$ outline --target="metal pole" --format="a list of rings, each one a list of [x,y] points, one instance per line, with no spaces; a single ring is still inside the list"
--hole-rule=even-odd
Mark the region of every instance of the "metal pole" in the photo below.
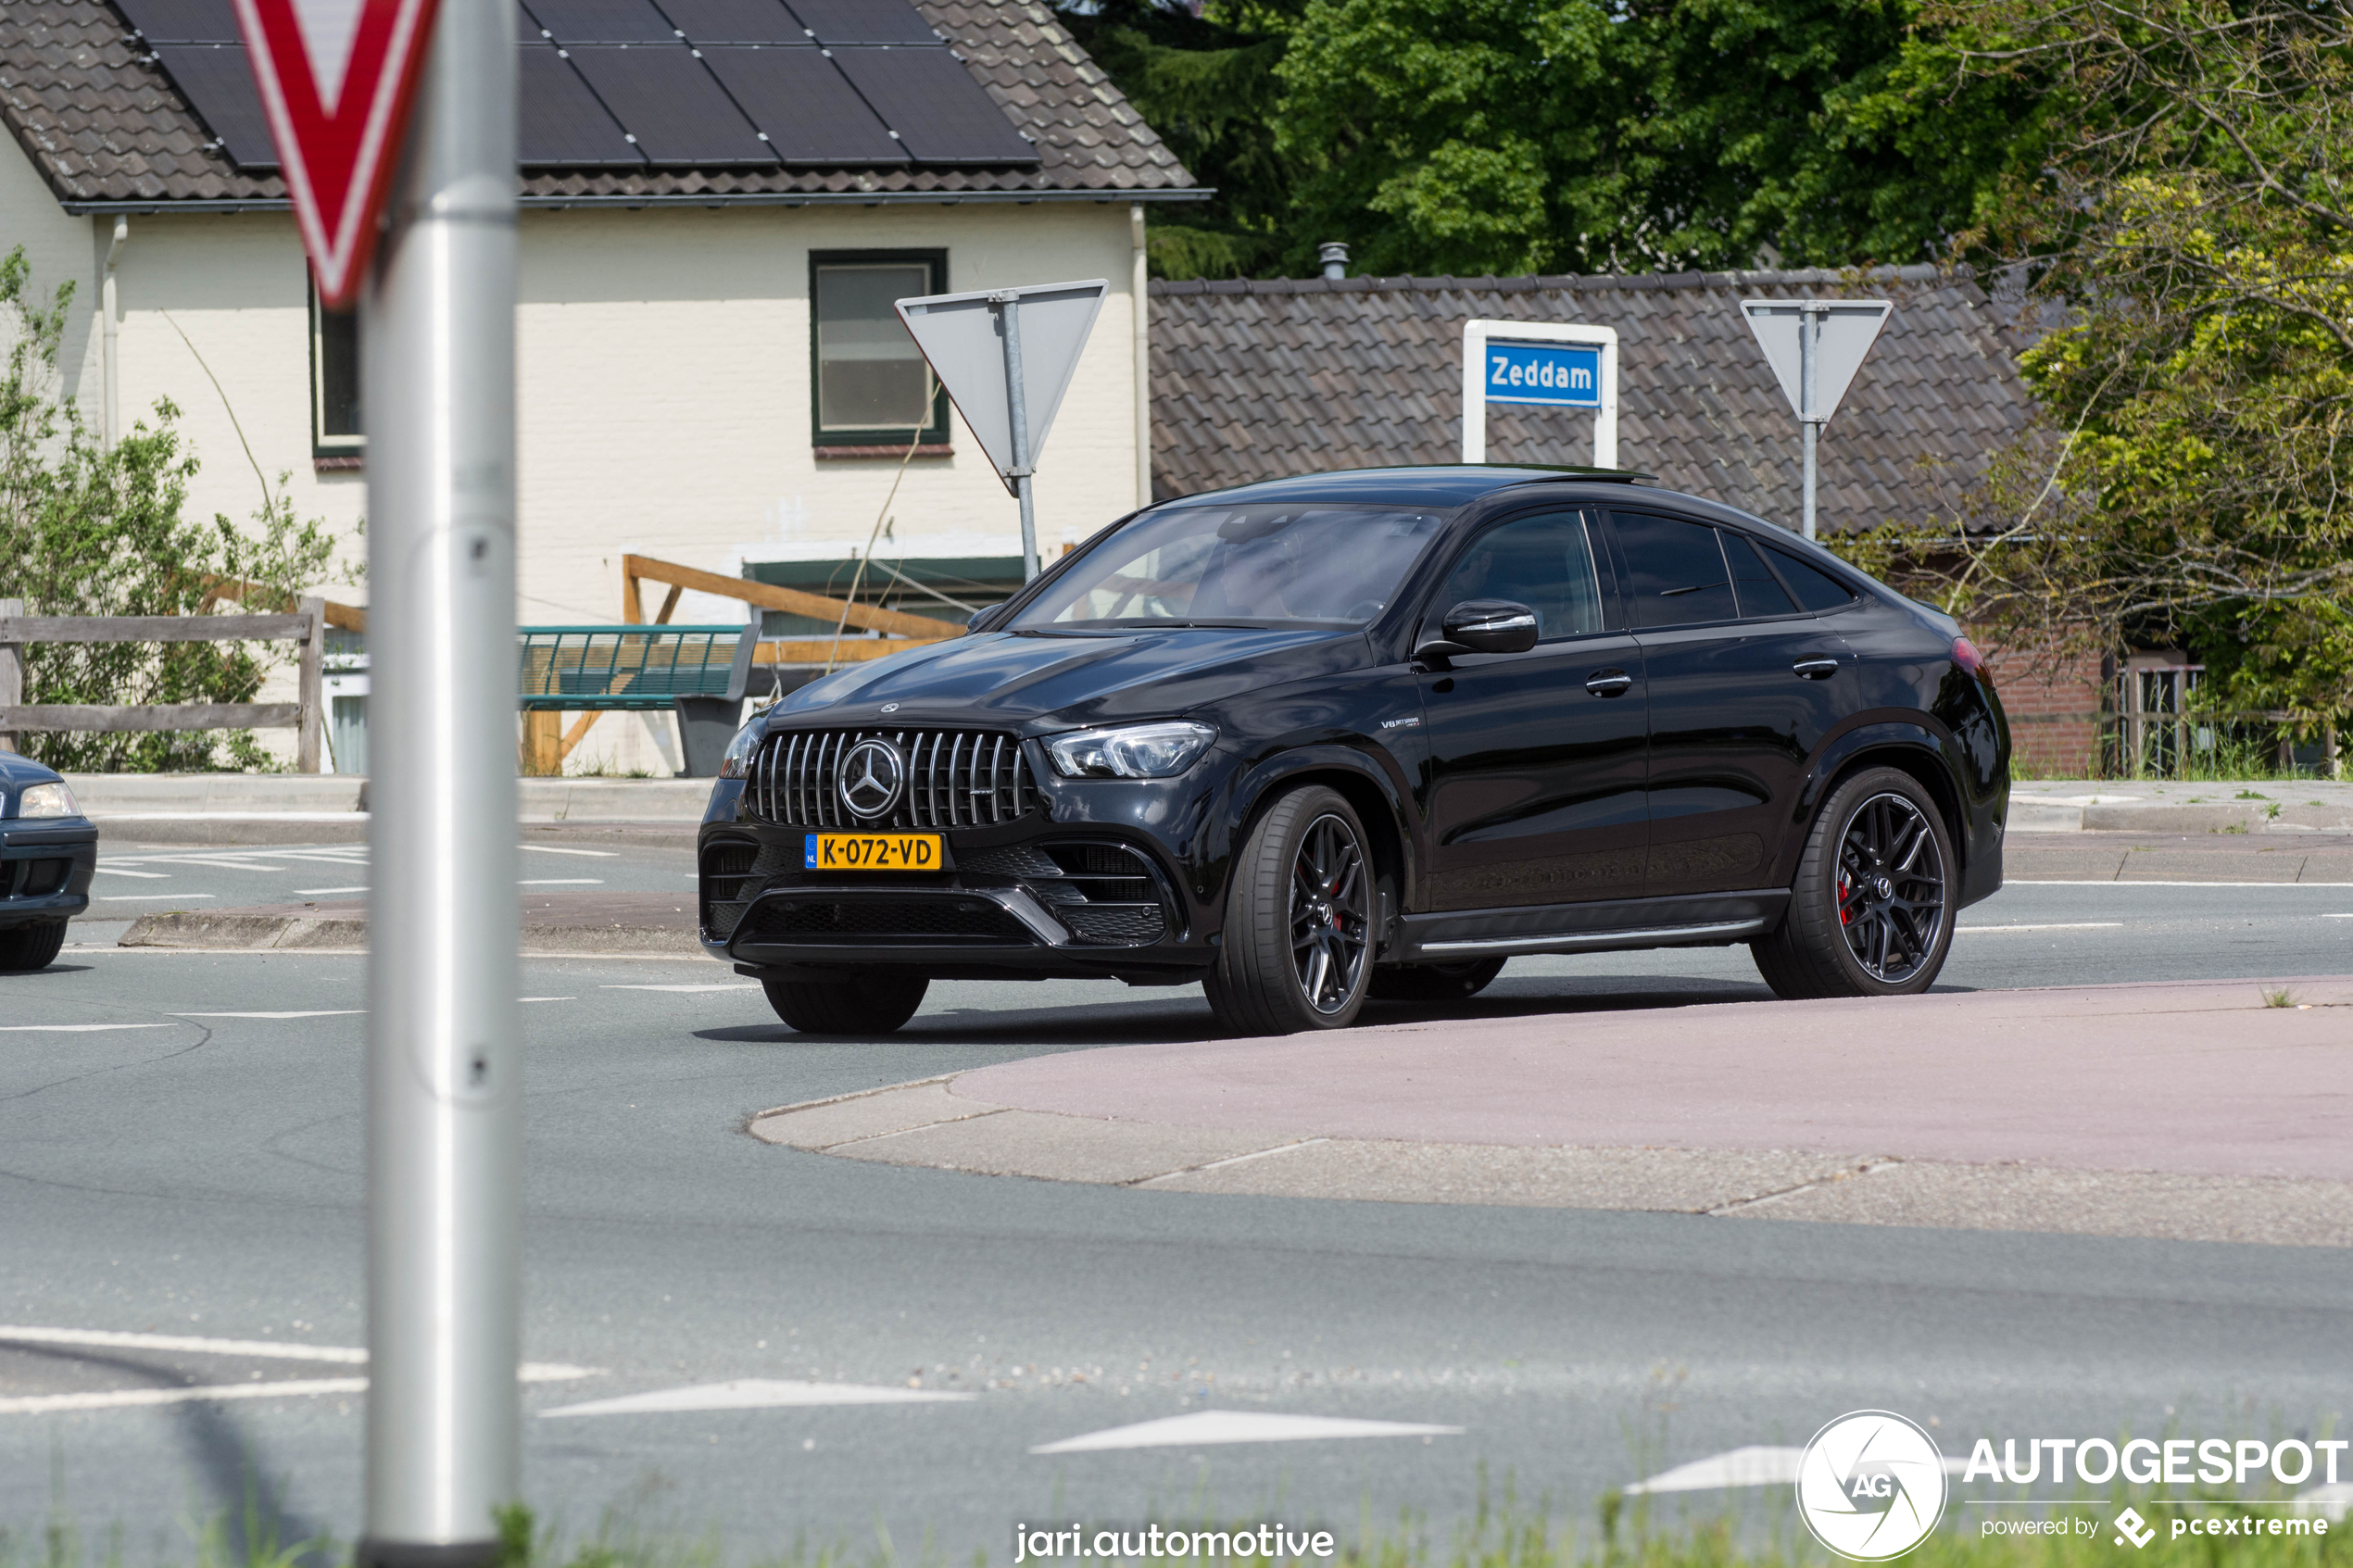
[[[1800,319],[1802,445],[1803,449],[1803,533],[1809,541],[1817,536],[1818,451],[1819,421],[1817,417],[1817,343],[1823,308],[1810,302],[1801,307]]]
[[[360,314],[370,493],[372,786],[368,1118],[370,1397],[362,1568],[472,1568],[497,1558],[496,1510],[517,1499],[521,1159],[518,1014],[514,577],[514,394],[516,24],[512,0],[444,0],[386,231]]]
[[[1026,390],[1018,320],[1019,296],[1015,291],[1007,291],[994,297],[999,306],[1003,334],[1009,403],[1009,417],[1013,476],[1020,510],[1025,581],[1035,580],[1039,571],[1032,489],[1032,470],[1026,424]]]

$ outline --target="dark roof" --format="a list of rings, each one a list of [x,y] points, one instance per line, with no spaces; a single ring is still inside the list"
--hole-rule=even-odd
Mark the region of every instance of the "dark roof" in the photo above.
[[[1208,493],[1203,497],[1222,505],[1293,504],[1302,501],[1452,508],[1466,504],[1499,490],[1537,483],[1635,483],[1645,476],[1627,471],[1505,465],[1451,464],[1440,466],[1393,466],[1325,471],[1257,481],[1236,488]]]
[[[1037,163],[995,167],[787,168],[773,167],[526,169],[522,189],[526,205],[1003,199],[1179,199],[1193,193],[1189,173],[1038,0],[914,0],[915,9],[944,37],[974,79],[1036,148]],[[7,0],[0,6],[0,116],[69,210],[116,205],[283,205],[285,187],[274,172],[239,169],[107,0]]]
[[[1828,272],[1484,279],[1414,278],[1152,283],[1151,319],[1154,493],[1166,497],[1320,470],[1453,462],[1460,457],[1462,322],[1472,318],[1579,322],[1614,328],[1621,342],[1619,461],[1668,485],[1794,527],[1801,511],[1799,425],[1736,306],[1742,296],[1891,297],[1896,309],[1820,442],[1818,518],[1825,532],[1953,516],[1956,495],[1982,473],[1990,454],[2027,426],[2031,405],[1998,315],[1974,282],[1924,267],[1886,270],[1863,281]],[[1591,414],[1491,405],[1489,455],[1495,462],[1590,463]]]

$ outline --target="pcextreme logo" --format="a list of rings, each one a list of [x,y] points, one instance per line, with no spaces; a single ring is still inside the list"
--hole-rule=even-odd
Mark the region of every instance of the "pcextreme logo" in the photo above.
[[[1856,1562],[1882,1562],[1906,1553],[1935,1529],[1947,1499],[1947,1479],[1942,1453],[1925,1430],[1905,1417],[1882,1411],[1861,1411],[1840,1416],[1819,1430],[1802,1451],[1795,1486],[1797,1508],[1810,1531],[1831,1552]]]

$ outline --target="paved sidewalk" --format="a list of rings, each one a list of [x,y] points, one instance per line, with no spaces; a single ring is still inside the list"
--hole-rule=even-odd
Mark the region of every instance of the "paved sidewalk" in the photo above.
[[[2064,881],[2225,883],[2292,883],[2353,884],[2353,834],[2271,834],[2070,832],[2011,832],[2004,843],[2005,883]]]
[[[1307,1036],[1127,1047],[1053,1055],[753,1118],[749,1129],[765,1141],[885,1162],[1198,1192],[1667,1210],[1734,1216],[2353,1247],[2353,981],[2338,977],[1979,993],[1865,1001],[1706,1005],[1647,1013],[1432,1021]]]
[[[522,948],[527,953],[700,954],[694,896],[599,892],[525,895],[522,898]],[[237,908],[173,910],[148,914],[133,922],[119,940],[120,947],[192,949],[365,949],[368,945],[366,907],[359,901],[321,901]]]

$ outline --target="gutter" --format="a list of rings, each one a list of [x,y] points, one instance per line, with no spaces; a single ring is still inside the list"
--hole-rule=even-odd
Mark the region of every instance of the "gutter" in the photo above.
[[[128,216],[118,214],[115,218],[110,245],[105,259],[101,292],[104,401],[104,437],[109,450],[117,445],[120,435],[119,318],[117,279],[117,264],[128,240]]]
[[[518,198],[519,208],[535,210],[683,207],[719,208],[731,207],[1040,205],[1080,204],[1106,205],[1207,201],[1216,194],[1214,188],[1189,187],[1146,191],[1075,191],[741,193],[688,194],[523,195]],[[61,201],[61,207],[69,216],[263,213],[291,210],[286,197]]]

